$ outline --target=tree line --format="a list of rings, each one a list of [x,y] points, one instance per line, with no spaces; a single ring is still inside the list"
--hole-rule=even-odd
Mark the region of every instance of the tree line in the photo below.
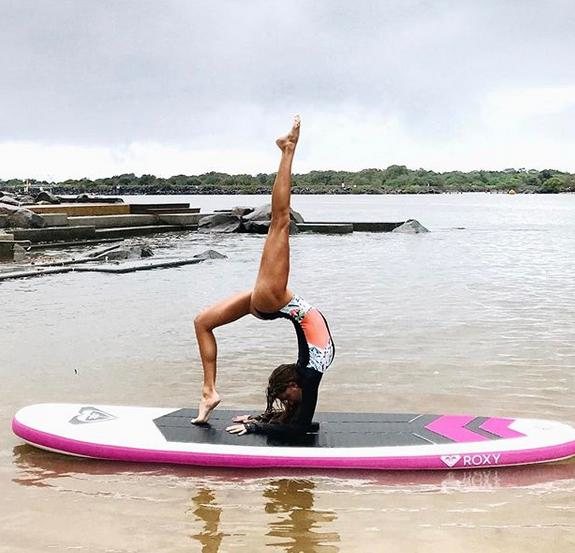
[[[542,170],[508,169],[500,171],[436,172],[422,169],[412,170],[403,165],[392,165],[384,169],[365,169],[357,172],[325,170],[293,175],[293,193],[300,194],[414,194],[472,192],[550,193],[575,192],[575,174],[549,169]],[[131,173],[92,180],[84,178],[52,182],[30,179],[20,179],[0,180],[0,189],[22,191],[31,188],[45,188],[59,194],[213,194],[270,194],[276,173],[252,175],[244,174],[232,175],[215,171],[193,176],[181,175],[163,178],[148,174],[137,176]]]

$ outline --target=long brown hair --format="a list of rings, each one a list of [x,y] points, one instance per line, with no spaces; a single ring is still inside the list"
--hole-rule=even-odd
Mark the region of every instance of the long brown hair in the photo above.
[[[262,422],[273,422],[286,423],[290,421],[294,414],[297,406],[285,401],[280,400],[278,396],[284,392],[290,383],[299,383],[299,378],[295,364],[282,364],[275,369],[270,375],[266,394],[267,398],[267,404],[265,412],[259,417]]]

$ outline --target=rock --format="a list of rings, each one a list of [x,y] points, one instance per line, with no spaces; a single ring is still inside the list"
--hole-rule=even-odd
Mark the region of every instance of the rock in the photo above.
[[[266,221],[243,221],[243,227],[246,232],[254,234],[267,234],[270,226],[270,220]],[[290,235],[297,234],[299,231],[297,224],[293,219],[290,223],[290,229],[289,231]]]
[[[59,204],[61,203],[59,198],[49,192],[43,190],[36,195],[34,199],[35,203],[44,202],[48,202],[51,204]]]
[[[254,234],[267,234],[269,229],[270,221],[243,221],[243,231]]]
[[[12,228],[42,228],[46,226],[45,220],[39,215],[25,208],[19,207],[4,203],[0,203],[0,214],[4,214],[8,216],[6,220],[6,226]]]
[[[67,203],[124,203],[124,200],[122,198],[114,197],[102,197],[90,195],[86,193],[78,194],[75,198],[66,198],[58,197],[58,199]]]
[[[24,208],[23,207],[8,217],[8,226],[14,228],[42,228],[46,226],[46,223],[42,216]]]
[[[14,206],[21,206],[20,201],[11,195],[6,195],[2,196],[1,201],[5,205],[6,204]]]
[[[245,217],[246,215],[251,214],[254,210],[255,209],[251,207],[247,207],[235,206],[231,211],[232,214],[237,215],[241,217]]]
[[[221,259],[226,258],[228,257],[214,250],[207,250],[199,254],[194,255],[193,257],[197,259],[205,260],[212,259]]]
[[[250,213],[242,217],[244,221],[271,221],[271,204],[266,204],[256,208]],[[304,221],[303,217],[297,212],[290,208],[290,216],[291,220],[297,223],[303,223]]]
[[[8,197],[15,198],[15,194],[10,192],[0,190],[0,198],[4,197]]]
[[[135,245],[137,246],[120,247],[107,252],[99,256],[99,259],[103,258],[109,261],[114,261],[132,259],[136,259],[153,256],[152,250],[147,246]]]
[[[122,244],[115,244],[113,245],[106,245],[97,247],[89,251],[82,254],[78,259],[96,259],[105,257],[107,253],[122,247]]]
[[[19,244],[14,243],[14,262],[19,263],[23,262],[27,260],[29,256],[27,250]]]
[[[407,220],[401,225],[392,230],[392,232],[397,233],[404,233],[408,234],[423,233],[429,232],[429,230],[427,229],[416,220]]]
[[[142,246],[141,247],[141,257],[144,258],[150,257],[154,255],[152,248],[146,245]]]
[[[225,212],[221,213],[215,213],[212,215],[208,215],[200,219],[198,224],[200,232],[217,232],[228,233],[241,232],[243,229],[242,221],[241,217],[230,212]]]
[[[22,204],[27,205],[33,204],[35,203],[35,199],[31,196],[30,195],[26,195],[24,196],[20,196],[19,199]]]
[[[241,232],[246,232],[260,234],[267,234],[271,217],[271,204],[267,204],[256,208],[236,207],[230,211],[218,212],[204,217],[199,220],[199,230],[203,232],[222,232],[226,233]],[[295,222],[303,222],[303,217],[297,212],[290,210],[290,215],[292,222],[289,233],[294,234],[298,232]]]

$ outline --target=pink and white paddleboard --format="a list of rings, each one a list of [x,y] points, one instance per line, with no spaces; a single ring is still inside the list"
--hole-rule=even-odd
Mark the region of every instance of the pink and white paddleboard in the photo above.
[[[33,446],[65,454],[107,460],[154,463],[169,463],[225,467],[260,468],[264,467],[334,469],[430,470],[482,468],[548,462],[575,456],[575,428],[563,423],[543,420],[455,415],[360,413],[317,413],[315,419],[320,424],[317,432],[283,441],[256,434],[237,436],[225,432],[233,417],[244,412],[218,410],[212,414],[209,425],[195,427],[190,421],[197,412],[192,409],[156,408],[98,405],[65,404],[39,404],[25,407],[15,414],[12,424],[14,433]]]

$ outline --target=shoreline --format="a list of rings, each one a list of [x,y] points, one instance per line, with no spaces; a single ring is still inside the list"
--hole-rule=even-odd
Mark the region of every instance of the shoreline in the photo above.
[[[384,169],[364,169],[358,172],[326,170],[292,174],[292,194],[297,195],[374,195],[391,194],[395,195],[414,194],[418,195],[477,192],[520,194],[550,194],[575,192],[575,174],[549,169],[540,170],[508,169],[501,171],[480,170],[467,172],[455,171],[441,173],[422,169],[412,170],[403,165],[392,165]],[[82,178],[53,181],[30,179],[0,179],[0,188],[11,192],[28,193],[32,190],[47,190],[57,194],[156,195],[270,195],[275,178],[275,173],[245,174],[230,174],[213,171],[198,175],[177,175],[165,178],[149,174],[137,175],[130,173],[95,179]]]

